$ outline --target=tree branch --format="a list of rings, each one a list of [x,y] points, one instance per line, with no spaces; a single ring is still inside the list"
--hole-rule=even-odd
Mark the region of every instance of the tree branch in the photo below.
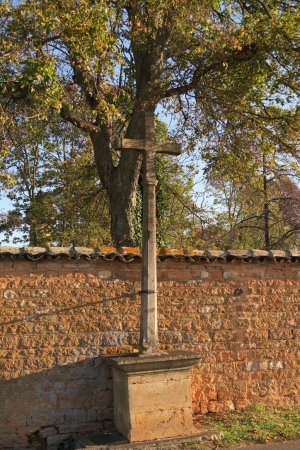
[[[94,80],[88,71],[83,68],[81,62],[78,57],[72,58],[70,50],[69,52],[70,63],[73,70],[73,79],[76,84],[81,87],[86,98],[88,104],[93,110],[97,107],[99,103],[97,99],[96,89]]]
[[[283,241],[292,235],[300,232],[299,226],[289,230],[285,233],[274,243],[271,243],[273,244],[269,247],[273,248],[283,243]]]
[[[97,132],[100,130],[97,126],[90,122],[78,116],[72,111],[70,110],[69,106],[65,104],[61,107],[60,113],[61,117],[76,126],[82,130],[90,133],[93,132]]]
[[[161,93],[161,98],[169,98],[177,95],[181,95],[186,94],[190,91],[196,88],[201,78],[209,73],[223,68],[224,63],[234,65],[249,61],[255,56],[257,55],[258,49],[255,43],[249,45],[245,45],[241,50],[234,50],[228,55],[224,57],[221,53],[218,60],[206,66],[202,66],[203,60],[196,68],[193,75],[192,80],[188,83],[171,88],[168,89]]]

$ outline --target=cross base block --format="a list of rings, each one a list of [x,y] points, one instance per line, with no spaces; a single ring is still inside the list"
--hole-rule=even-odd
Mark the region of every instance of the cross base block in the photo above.
[[[190,368],[199,361],[200,355],[193,352],[171,352],[151,355],[125,356],[108,358],[108,363],[112,366],[113,378],[114,412],[115,427],[130,442],[140,442],[157,439],[163,439],[190,435],[195,433],[192,418],[191,384],[190,377]]]

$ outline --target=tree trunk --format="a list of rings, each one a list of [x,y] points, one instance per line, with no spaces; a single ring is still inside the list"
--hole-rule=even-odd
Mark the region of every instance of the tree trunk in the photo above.
[[[268,189],[268,185],[267,174],[265,158],[263,155],[263,186],[264,208],[264,214],[263,212],[264,220],[264,232],[265,248],[266,250],[270,250],[270,229],[269,218],[270,212],[269,208]]]
[[[91,135],[93,143],[96,163],[100,179],[109,196],[111,213],[111,232],[113,241],[116,246],[131,246],[135,244],[132,238],[132,223],[136,202],[136,191],[143,157],[141,153],[131,150],[122,151],[117,168],[113,166],[111,155],[111,129],[108,125],[103,127],[101,132],[93,135]],[[150,112],[154,113],[159,99],[153,89],[156,83],[160,79],[163,67],[164,46],[163,42],[153,48],[141,50],[140,44],[137,46],[133,45],[133,50],[135,62],[136,78],[136,96],[132,114],[126,132],[125,137],[131,139],[141,139],[145,138],[145,121],[143,112]],[[168,33],[161,38],[167,39]]]
[[[34,224],[30,221],[29,226],[29,246],[31,246],[36,247],[38,244],[38,240],[36,228]]]
[[[135,196],[136,188],[136,181],[138,177],[135,173],[137,165],[140,166],[139,160],[135,163],[132,161],[127,161],[128,173],[116,170],[114,179],[112,182],[112,188],[110,194],[111,222],[111,233],[113,242],[117,247],[122,246],[132,246],[136,245],[133,233],[133,222],[135,217],[136,195]]]
[[[132,222],[134,219],[134,212],[136,204],[136,190],[142,162],[142,154],[132,150],[123,151],[117,167],[113,166],[110,147],[111,137],[108,127],[102,127],[102,131],[92,133],[91,135],[94,151],[96,164],[101,181],[108,194],[110,203],[111,221],[111,233],[113,242],[115,246],[131,246],[135,245],[134,238],[132,232]],[[142,113],[146,110],[146,106],[140,104],[136,107],[132,116],[125,135],[127,138],[136,139],[144,137],[144,118]],[[147,105],[147,111],[154,112],[155,106],[151,106]]]

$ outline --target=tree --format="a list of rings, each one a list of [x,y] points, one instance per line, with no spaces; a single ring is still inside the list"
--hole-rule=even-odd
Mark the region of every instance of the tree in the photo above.
[[[10,185],[6,185],[7,196],[12,202],[14,209],[1,219],[1,229],[9,240],[14,231],[18,231],[18,235],[13,238],[15,242],[28,243],[34,246],[52,244],[67,246],[73,241],[79,241],[81,245],[97,246],[102,242],[110,242],[109,223],[109,214],[107,198],[97,175],[91,147],[82,132],[71,125],[60,122],[43,122],[38,120],[30,119],[26,116],[28,109],[23,112],[23,117],[14,128],[10,127],[10,147],[2,162],[2,168],[11,181]]]
[[[300,243],[299,237],[300,235],[300,219],[299,215],[300,207],[300,190],[298,186],[290,179],[287,176],[285,179],[277,181],[276,186],[281,194],[279,200],[279,206],[282,213],[285,221],[289,226],[289,227],[281,237],[278,243],[280,244],[291,237],[296,237],[296,245],[299,249]]]
[[[141,165],[141,155],[131,152],[116,154],[112,147],[113,138],[121,133],[130,139],[143,137],[142,111],[155,111],[160,103],[186,116],[187,109],[195,104],[205,118],[202,125],[197,124],[197,133],[201,139],[213,132],[218,132],[218,116],[232,110],[259,115],[264,109],[266,99],[292,97],[300,90],[296,72],[299,64],[299,48],[296,40],[299,12],[296,1],[260,0],[244,1],[154,0],[79,1],[27,0],[14,5],[7,1],[1,5],[3,46],[1,62],[4,80],[2,92],[5,106],[8,100],[26,99],[37,106],[37,113],[47,115],[49,108],[54,109],[66,120],[88,133],[92,141],[97,169],[102,184],[107,191],[110,204],[112,237],[116,244],[130,244],[130,218],[136,203],[136,193]]]
[[[292,107],[288,110],[277,107],[270,107],[265,109],[266,114],[281,118],[269,123],[264,130],[255,119],[246,121],[231,117],[217,142],[211,143],[206,155],[208,163],[206,170],[208,176],[215,191],[216,201],[224,206],[218,217],[219,231],[225,246],[258,246],[268,249],[285,245],[289,243],[294,245],[293,236],[298,234],[298,226],[290,227],[285,211],[288,200],[287,190],[295,201],[296,185],[290,180],[299,180],[299,142],[297,133],[299,128],[299,115],[297,109]]]
[[[27,108],[22,110],[22,117],[9,130],[9,147],[2,163],[4,188],[14,208],[1,218],[0,230],[5,233],[8,241],[14,234],[14,242],[25,243],[34,246],[42,246],[50,243],[66,247],[73,241],[84,245],[96,247],[101,244],[112,244],[109,229],[109,214],[107,197],[97,175],[91,145],[82,132],[71,124],[55,121],[53,117],[46,122],[26,116],[31,111]],[[185,235],[190,227],[195,206],[192,197],[192,184],[193,172],[180,167],[177,161],[158,155],[156,163],[158,182],[157,197],[158,211],[158,243],[160,247],[183,245]],[[138,198],[131,238],[135,245],[141,245],[142,184],[139,184]],[[165,139],[167,132],[164,122],[156,121],[156,132],[159,140]]]
[[[268,188],[268,222],[265,221],[265,203],[262,176],[255,184],[247,183],[245,178],[243,183],[237,180],[218,180],[214,185],[212,193],[218,208],[210,217],[209,225],[203,231],[203,236],[211,248],[242,248],[263,248],[267,250],[278,248],[286,249],[299,247],[299,224],[296,210],[299,200],[295,191],[296,187],[291,191],[284,192],[282,186],[287,184],[283,179],[270,182]],[[268,238],[266,241],[266,229]]]

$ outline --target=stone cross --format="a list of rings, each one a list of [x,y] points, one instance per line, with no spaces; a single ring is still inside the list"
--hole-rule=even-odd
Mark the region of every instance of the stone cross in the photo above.
[[[140,346],[143,353],[155,353],[158,349],[157,299],[157,269],[156,240],[156,189],[157,181],[155,171],[155,157],[156,153],[165,153],[173,155],[179,155],[183,149],[180,144],[155,141],[154,121],[155,119],[154,113],[148,112],[144,112],[144,139],[129,139],[125,138],[117,139],[116,144],[117,149],[122,150],[133,150],[143,152],[143,220],[142,227],[143,231],[142,236],[142,287],[141,294],[142,298],[141,317]]]

